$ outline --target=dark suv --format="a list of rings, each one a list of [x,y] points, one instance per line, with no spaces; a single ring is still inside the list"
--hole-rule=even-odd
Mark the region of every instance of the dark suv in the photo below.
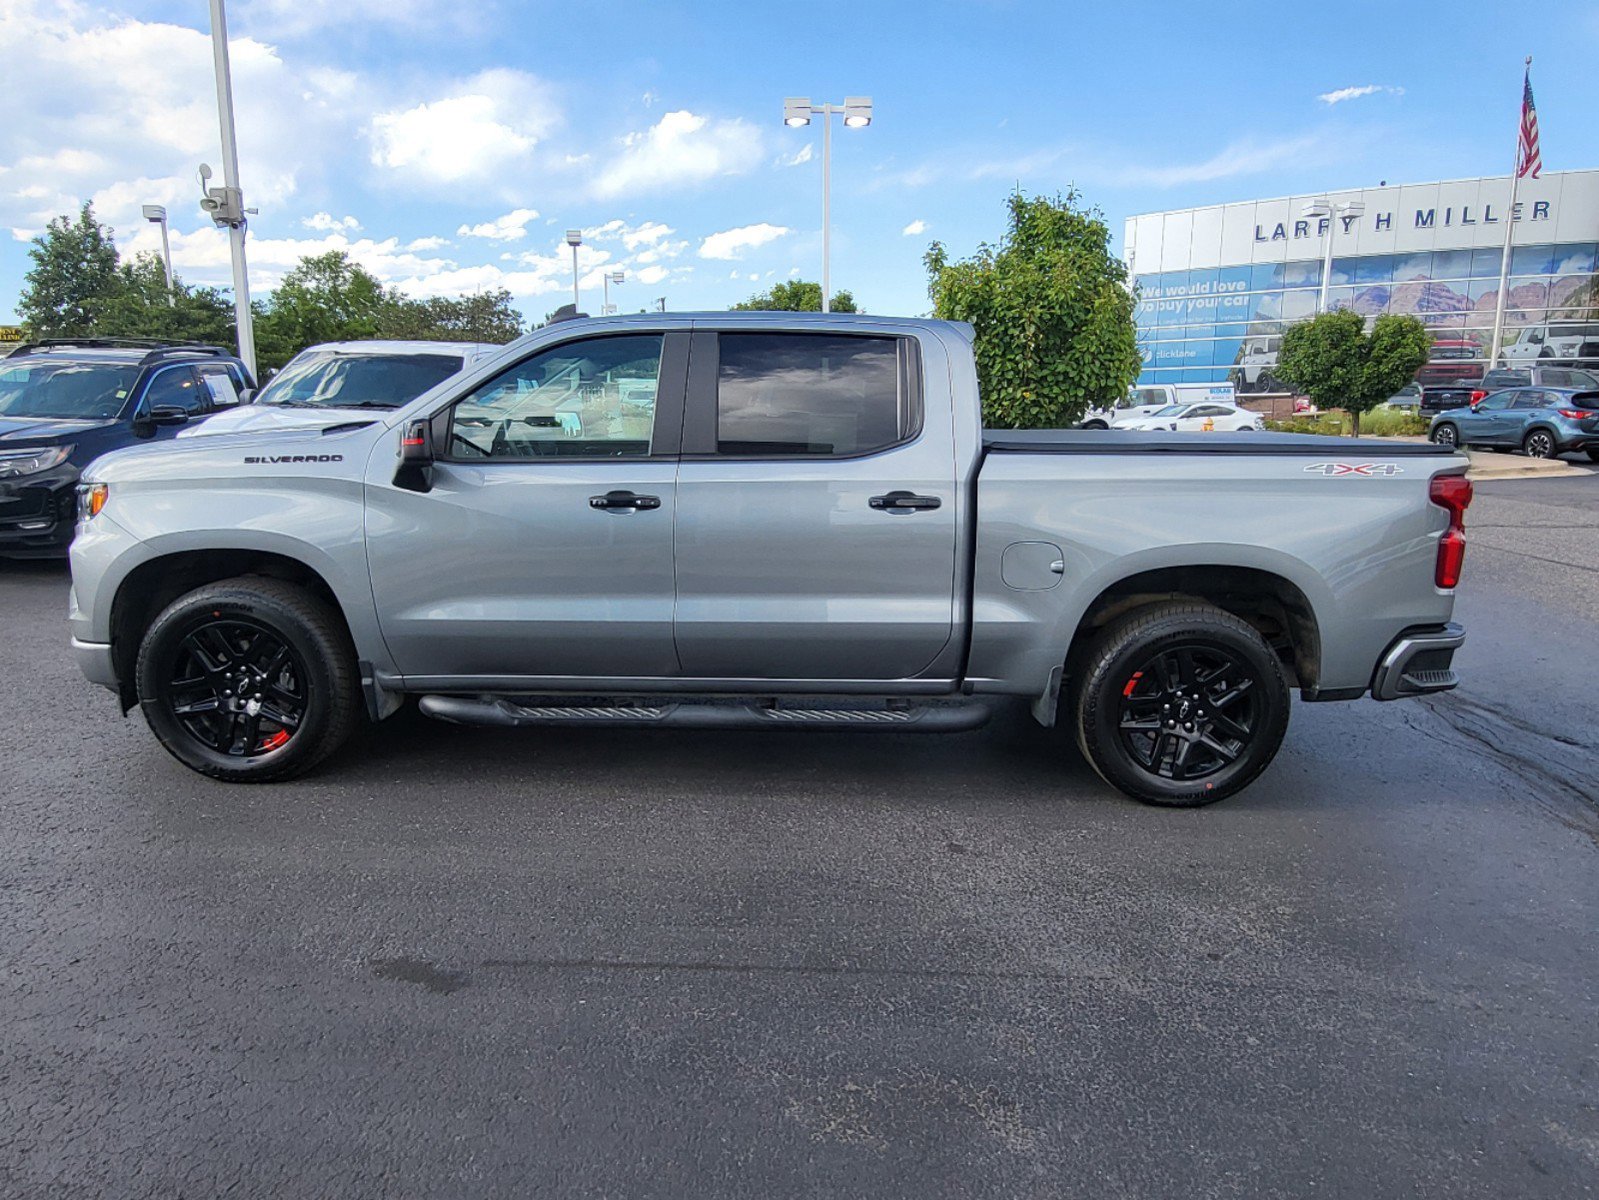
[[[0,557],[62,556],[74,534],[76,485],[82,468],[108,451],[173,435],[178,428],[249,399],[255,385],[242,363],[220,347],[123,339],[48,339],[21,347],[0,361]]]
[[[1487,372],[1473,386],[1470,402],[1475,403],[1492,392],[1508,388],[1526,387],[1589,390],[1599,390],[1599,378],[1588,371],[1571,367],[1531,365],[1526,367],[1506,368],[1495,368]]]

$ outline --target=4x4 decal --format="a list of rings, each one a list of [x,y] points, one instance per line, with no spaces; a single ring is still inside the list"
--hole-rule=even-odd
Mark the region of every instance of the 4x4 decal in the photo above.
[[[1352,476],[1374,477],[1379,476],[1394,476],[1403,473],[1403,468],[1393,463],[1366,463],[1358,464],[1329,462],[1307,465],[1304,470],[1311,473],[1317,473],[1327,477]]]

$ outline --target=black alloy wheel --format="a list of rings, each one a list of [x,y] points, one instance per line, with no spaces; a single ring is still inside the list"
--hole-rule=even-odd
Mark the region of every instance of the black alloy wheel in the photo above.
[[[1528,456],[1536,458],[1553,458],[1556,454],[1556,446],[1554,437],[1548,430],[1538,429],[1529,433],[1525,438],[1523,448]]]
[[[1249,665],[1215,644],[1197,642],[1164,648],[1131,673],[1123,689],[1119,723],[1120,736],[1127,753],[1148,772],[1176,782],[1193,782],[1215,775],[1245,754],[1260,724],[1259,701],[1263,693]]]
[[[359,670],[349,632],[339,611],[297,584],[273,578],[245,576],[206,585],[177,598],[158,615],[140,639],[135,681],[141,709],[153,733],[173,756],[197,772],[229,782],[267,782],[301,775],[337,749],[359,724],[363,710]]]
[[[1204,601],[1176,599],[1138,607],[1102,629],[1082,651],[1067,660],[1070,694],[1064,697],[1079,749],[1104,780],[1135,799],[1163,806],[1193,807],[1212,803],[1245,788],[1272,762],[1286,733],[1290,704],[1287,676],[1274,648],[1243,618]]]
[[[303,725],[308,704],[306,667],[281,636],[257,622],[236,618],[203,618],[182,638],[161,698],[175,719],[190,736],[219,754],[241,759],[254,758],[286,747]]]

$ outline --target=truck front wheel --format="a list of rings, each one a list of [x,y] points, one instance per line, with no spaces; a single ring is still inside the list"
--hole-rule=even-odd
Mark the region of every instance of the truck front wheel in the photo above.
[[[304,773],[334,751],[353,732],[362,711],[354,650],[341,619],[324,603],[293,583],[263,577],[242,577],[203,586],[173,601],[152,623],[141,641],[136,670],[138,699],[149,726],[170,754],[197,772],[230,782],[269,782]]]
[[[1251,783],[1274,759],[1286,731],[1290,700],[1287,680],[1276,656],[1253,626],[1214,606],[1198,602],[1169,602],[1143,607],[1110,624],[1095,637],[1076,672],[1070,710],[1079,746],[1094,769],[1112,786],[1148,804],[1189,807],[1204,805],[1233,794]]]

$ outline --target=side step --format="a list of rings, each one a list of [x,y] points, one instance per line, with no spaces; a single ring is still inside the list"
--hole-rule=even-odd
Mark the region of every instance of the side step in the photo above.
[[[744,702],[640,702],[570,705],[492,697],[425,695],[418,701],[422,713],[455,724],[504,727],[551,725],[659,727],[709,729],[808,729],[827,728],[870,729],[901,732],[955,732],[978,728],[990,718],[988,706],[970,701],[867,707],[792,707]]]

